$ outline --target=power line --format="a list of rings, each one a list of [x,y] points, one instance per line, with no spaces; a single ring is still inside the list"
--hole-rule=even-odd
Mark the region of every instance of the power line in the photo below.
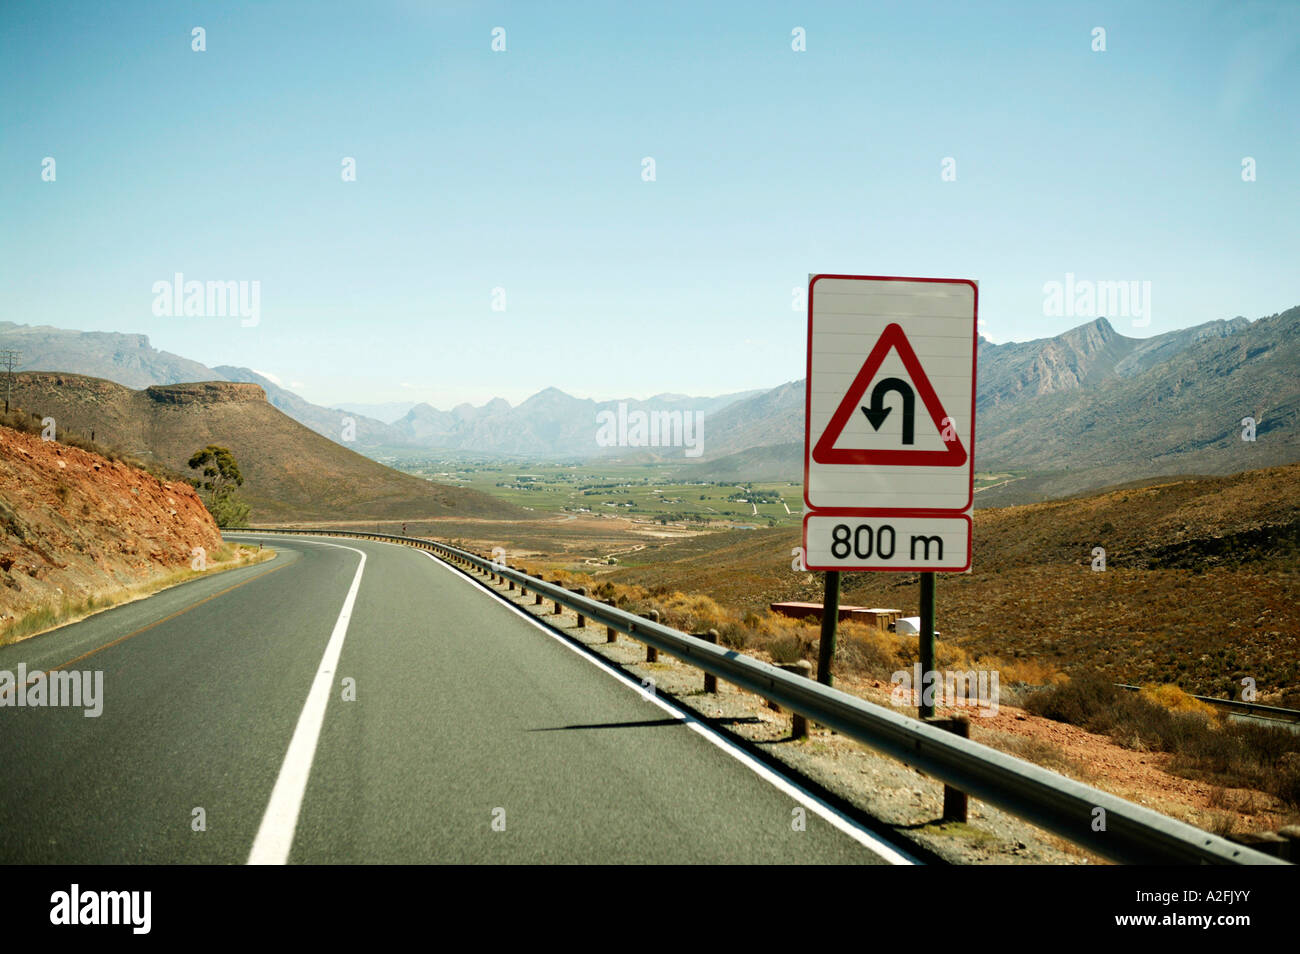
[[[0,360],[4,363],[7,374],[6,387],[5,410],[6,416],[9,412],[14,368],[20,356],[20,351],[6,349],[0,351]]]

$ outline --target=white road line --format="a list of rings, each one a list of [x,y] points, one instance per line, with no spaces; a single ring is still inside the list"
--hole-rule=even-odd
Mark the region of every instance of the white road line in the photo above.
[[[917,859],[880,838],[828,803],[774,771],[731,741],[700,721],[694,714],[667,701],[626,674],[614,668],[611,663],[586,651],[552,630],[499,593],[488,589],[506,607],[602,671],[624,683],[648,701],[682,720],[690,728],[782,792],[888,863],[898,865],[915,865],[920,863]],[[476,582],[428,551],[421,551],[448,572],[474,586]]]
[[[300,715],[248,859],[248,864],[286,864],[292,847],[298,817],[309,778],[339,659],[366,562],[366,553],[356,548],[334,544],[320,544],[358,553],[361,558]]]

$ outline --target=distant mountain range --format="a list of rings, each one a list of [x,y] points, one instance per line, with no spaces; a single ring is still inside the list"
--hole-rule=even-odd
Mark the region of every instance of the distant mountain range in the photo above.
[[[1300,461],[1300,307],[1251,322],[1240,316],[1142,339],[1124,338],[1103,318],[1053,337],[1020,343],[995,344],[979,339],[976,406],[976,467],[981,472],[1013,471],[1030,473],[976,498],[982,504],[1046,499],[1140,478],[1180,474],[1225,474]],[[799,380],[730,406],[709,421],[714,437],[707,460],[685,470],[688,475],[718,479],[802,479],[805,384]],[[1243,442],[1241,421],[1248,416],[1257,421],[1255,442]],[[771,434],[774,439],[754,447],[754,434]]]
[[[1025,470],[1039,472],[1017,491],[1017,499],[1068,494],[1142,477],[1182,474],[1218,475],[1300,461],[1300,311],[1300,306],[1250,323],[1241,318],[1210,323],[1141,340],[1119,336],[1104,318],[1055,338],[1026,343],[981,347],[977,398],[977,466],[984,470]],[[1243,418],[1255,420],[1255,441],[1242,441]]]
[[[588,458],[608,454],[627,456],[638,452],[625,446],[602,447],[598,442],[598,415],[607,412],[615,419],[638,412],[703,415],[706,429],[717,412],[730,405],[762,395],[760,390],[707,398],[664,393],[646,400],[598,401],[573,397],[551,386],[514,407],[498,398],[478,408],[465,403],[445,412],[438,410],[423,402],[391,426],[396,435],[390,439],[391,446],[435,448],[538,457]],[[682,446],[645,448],[641,456],[684,457]],[[704,446],[708,448],[709,430],[705,430]]]
[[[253,523],[316,521],[413,520],[453,516],[521,520],[533,516],[508,503],[474,490],[433,483],[392,469],[314,433],[268,403],[261,387],[253,383],[218,381],[152,386],[137,390],[95,377],[55,372],[24,372],[14,375],[14,402],[24,411],[54,418],[58,428],[93,437],[97,444],[161,463],[185,477],[196,475],[186,467],[190,456],[210,443],[230,447],[245,479],[239,493],[251,506]]]
[[[31,326],[0,321],[0,349],[15,349],[21,352],[18,369],[65,371],[111,380],[130,388],[143,388],[151,385],[225,379],[201,363],[152,348],[146,335],[64,330],[48,326]]]
[[[647,400],[602,401],[576,398],[556,388],[546,388],[515,407],[499,397],[478,407],[465,403],[444,412],[426,403],[417,404],[392,423],[346,409],[314,405],[252,369],[227,365],[211,367],[152,348],[146,335],[77,331],[0,322],[0,347],[20,350],[19,369],[68,372],[107,379],[133,388],[203,381],[225,381],[257,384],[265,392],[267,401],[290,417],[335,442],[361,452],[380,453],[398,450],[443,450],[550,458],[580,458],[629,453],[628,447],[603,447],[597,443],[597,415],[604,410],[618,415],[620,405],[631,411],[698,412],[709,417],[728,405],[764,393],[757,390],[714,397],[691,397],[679,394],[661,394]],[[683,456],[680,448],[658,448],[659,456]],[[654,449],[646,449],[646,458],[657,456]]]
[[[1239,316],[1142,339],[1124,337],[1104,317],[1055,336],[1022,343],[995,344],[979,339],[975,465],[982,472],[1016,472],[1017,478],[976,498],[983,503],[1024,501],[1079,492],[1110,483],[1169,474],[1221,474],[1300,460],[1300,307],[1252,322]],[[0,347],[22,350],[22,367],[92,374],[135,387],[199,380],[221,380],[259,384],[274,407],[325,437],[374,456],[400,451],[426,450],[569,459],[615,454],[625,459],[673,461],[680,475],[719,480],[802,479],[805,382],[798,379],[771,389],[704,398],[665,394],[643,401],[592,401],[549,387],[514,407],[499,398],[477,407],[466,403],[445,411],[420,403],[391,423],[351,411],[314,405],[248,368],[210,367],[151,348],[145,336],[74,331],[0,323]],[[596,442],[598,414],[632,416],[636,411],[704,414],[703,454],[697,461],[684,457],[681,447],[603,447]],[[1242,442],[1240,421],[1247,416],[1257,420],[1255,442]]]

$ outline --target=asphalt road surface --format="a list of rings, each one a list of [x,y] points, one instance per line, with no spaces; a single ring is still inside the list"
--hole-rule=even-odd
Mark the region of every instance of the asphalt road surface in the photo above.
[[[897,863],[905,860],[875,838],[810,802],[805,793],[759,769],[735,748],[676,715],[426,553],[380,542],[257,536],[279,554],[270,562],[204,578],[0,650],[0,671],[103,672],[102,712],[87,718],[84,707],[0,706],[0,863]]]

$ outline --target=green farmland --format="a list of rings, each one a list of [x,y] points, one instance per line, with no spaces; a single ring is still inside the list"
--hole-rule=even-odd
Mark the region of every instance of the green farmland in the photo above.
[[[587,462],[570,464],[429,457],[392,460],[391,466],[436,482],[475,489],[526,508],[544,512],[583,514],[604,514],[685,524],[760,527],[799,526],[803,504],[801,483],[788,481],[724,482],[684,481],[674,476],[674,467],[660,463]],[[1012,473],[976,475],[977,488],[1017,479]]]
[[[796,526],[800,520],[802,504],[802,484],[787,482],[756,482],[752,484],[676,481],[669,467],[659,464],[582,463],[573,465],[529,462],[473,462],[410,458],[392,463],[396,468],[437,482],[476,489],[524,507],[546,512],[607,514],[666,522],[760,526]]]

